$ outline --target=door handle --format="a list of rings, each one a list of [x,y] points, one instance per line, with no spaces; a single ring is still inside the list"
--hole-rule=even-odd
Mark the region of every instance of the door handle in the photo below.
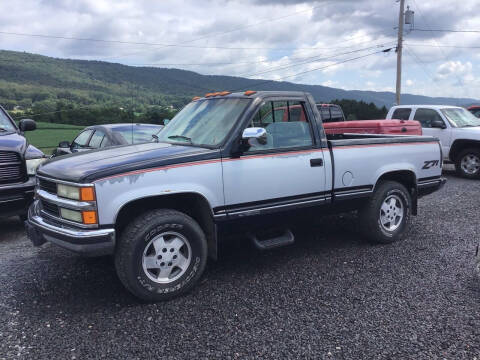
[[[323,158],[318,158],[316,159],[310,159],[310,163],[311,167],[316,167],[323,166]]]

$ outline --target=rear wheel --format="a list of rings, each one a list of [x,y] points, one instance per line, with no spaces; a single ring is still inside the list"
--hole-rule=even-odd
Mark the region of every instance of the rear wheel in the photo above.
[[[122,234],[117,249],[115,257],[115,263],[118,276],[127,289],[140,298],[147,301],[155,301],[166,300],[177,296],[191,289],[199,279],[205,268],[207,256],[207,244],[205,236],[199,225],[189,216],[174,210],[155,210],[140,216],[130,223]]]
[[[470,148],[463,151],[458,155],[455,164],[456,171],[458,175],[467,178],[475,179],[480,177],[480,150],[474,148]]]
[[[364,207],[360,210],[359,217],[361,229],[365,237],[377,243],[391,243],[402,238],[408,228],[408,226],[411,210],[411,197],[407,189],[402,184],[392,181],[384,181],[377,185],[374,195]]]

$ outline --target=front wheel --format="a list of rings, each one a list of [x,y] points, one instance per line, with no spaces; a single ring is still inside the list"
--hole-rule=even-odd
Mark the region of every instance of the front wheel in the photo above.
[[[140,216],[127,226],[120,238],[115,257],[115,264],[118,276],[126,288],[136,296],[146,301],[158,301],[170,299],[186,292],[192,288],[199,279],[205,268],[207,257],[207,241],[201,228],[192,218],[178,211],[161,209],[148,212]]]
[[[480,151],[476,149],[472,148],[471,149],[467,149],[461,152],[457,158],[455,162],[455,168],[458,175],[467,178],[474,179],[480,177]]]
[[[402,238],[408,228],[408,225],[411,212],[411,197],[407,189],[400,183],[393,181],[384,181],[377,185],[374,194],[367,204],[360,210],[359,217],[360,223],[364,236],[373,241],[379,243],[392,243]]]

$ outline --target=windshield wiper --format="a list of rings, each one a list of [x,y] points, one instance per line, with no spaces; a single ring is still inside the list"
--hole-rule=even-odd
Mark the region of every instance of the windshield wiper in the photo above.
[[[7,130],[3,128],[0,128],[0,131],[5,132],[7,132]]]
[[[167,137],[169,138],[167,139],[180,139],[185,140],[190,143],[192,143],[192,142],[191,138],[186,136],[180,135],[172,135]]]
[[[153,134],[151,135],[154,140],[154,141],[158,143],[159,141],[159,139],[157,135],[155,134]]]

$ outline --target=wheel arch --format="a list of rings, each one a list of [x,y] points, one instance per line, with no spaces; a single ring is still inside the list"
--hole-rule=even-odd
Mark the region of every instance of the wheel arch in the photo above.
[[[455,162],[458,155],[464,150],[471,147],[478,148],[480,151],[480,140],[464,139],[456,139],[452,144],[450,148],[449,155],[449,159],[454,162]]]
[[[415,172],[411,170],[395,170],[391,171],[388,171],[380,175],[376,181],[373,190],[374,192],[378,185],[381,181],[395,181],[405,186],[409,192],[411,196],[412,204],[412,214],[417,215],[418,196],[417,183],[417,178]]]
[[[115,217],[114,225],[117,235],[121,233],[131,219],[146,211],[161,208],[176,210],[186,214],[194,219],[200,226],[206,235],[208,247],[208,254],[210,258],[217,259],[217,230],[216,225],[213,219],[213,213],[212,208],[208,200],[202,195],[196,192],[179,192],[181,193],[166,194],[150,196],[132,200],[122,205]]]

